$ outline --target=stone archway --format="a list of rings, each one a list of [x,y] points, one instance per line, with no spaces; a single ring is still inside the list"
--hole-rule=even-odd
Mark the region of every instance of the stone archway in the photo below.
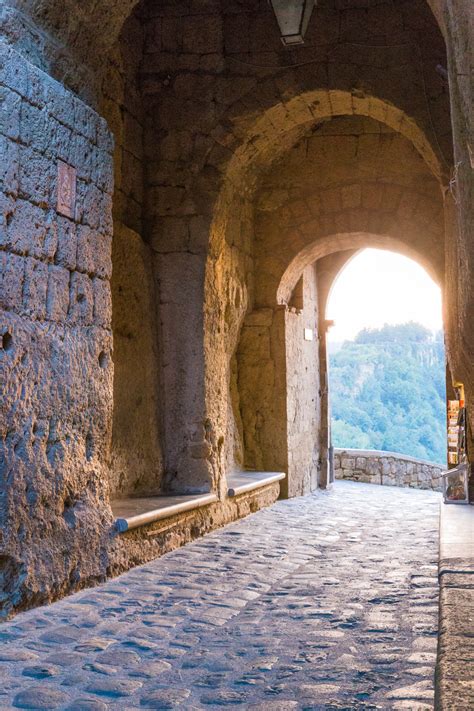
[[[405,243],[390,236],[358,232],[330,236],[314,241],[287,269],[277,287],[273,306],[265,305],[250,312],[245,319],[237,353],[238,373],[238,403],[244,464],[250,468],[288,471],[286,495],[293,496],[307,492],[326,482],[327,426],[325,328],[325,304],[329,288],[342,263],[356,250],[369,246],[389,249],[411,257],[422,265],[430,264],[425,255],[407,247]],[[318,272],[318,264],[326,264],[331,256],[333,261],[329,276]],[[441,283],[444,277],[431,266],[430,271]]]
[[[328,312],[328,307],[332,293],[336,286],[339,278],[352,261],[364,251],[365,247],[333,253],[317,261],[319,306],[321,311],[320,332],[320,365],[322,373],[328,373],[331,359],[327,342],[333,340],[328,329],[332,328],[334,315]],[[323,466],[319,480],[319,485],[324,488],[334,479],[334,459],[330,460],[331,452],[329,446],[337,447],[331,435],[333,409],[330,403],[333,402],[334,391],[331,386],[329,377],[323,378],[321,392],[321,431],[320,444],[323,462],[327,459],[328,467]],[[379,246],[376,239],[371,247],[388,251],[391,257],[397,254],[406,257],[423,269],[427,276],[439,287],[444,301],[446,287],[443,273],[436,273],[424,254],[407,251],[406,244],[388,241]],[[454,397],[451,383],[451,379],[445,353],[445,361],[444,366],[446,370],[444,381],[445,387],[444,400]],[[401,291],[405,289],[405,283],[392,287],[395,294],[399,287]],[[444,431],[440,444],[445,448],[446,434]],[[425,411],[421,398],[420,403],[420,410]],[[385,289],[385,283],[378,288]],[[404,318],[400,314],[400,321]],[[438,461],[443,461],[442,456]]]
[[[433,255],[428,256],[400,239],[395,238],[387,234],[376,235],[360,231],[362,232],[346,233],[331,235],[314,241],[300,252],[290,263],[282,276],[277,292],[277,304],[282,305],[288,305],[291,301],[292,295],[301,274],[309,265],[331,254],[342,252],[353,252],[368,247],[377,247],[398,252],[421,264],[435,281],[441,284],[444,280],[443,263],[434,266]]]
[[[127,292],[142,299],[136,312],[130,307],[130,320],[158,305],[159,337],[149,329],[144,340],[156,372],[140,374],[142,391],[149,392],[161,378],[163,399],[149,404],[168,416],[163,426],[170,488],[180,491],[226,491],[225,475],[235,463],[240,445],[235,403],[236,353],[245,317],[260,320],[259,309],[268,308],[255,283],[262,264],[256,215],[265,176],[310,134],[345,115],[378,121],[408,143],[420,161],[430,165],[430,180],[446,185],[451,153],[449,98],[435,70],[437,60],[445,64],[444,42],[424,0],[396,3],[394,8],[357,8],[358,23],[348,23],[346,10],[322,8],[306,46],[290,57],[283,55],[276,27],[267,4],[197,3],[145,2],[135,16],[145,40],[131,43],[139,73],[132,78],[119,71],[107,74],[107,97],[101,94],[102,77],[116,58],[118,36],[124,21],[136,4],[134,0],[75,3],[8,0],[2,9],[1,70],[13,118],[0,138],[12,169],[0,175],[1,187],[9,185],[1,204],[8,236],[1,254],[7,286],[5,350],[8,390],[6,458],[8,471],[15,471],[15,486],[6,485],[5,550],[26,569],[19,605],[89,583],[158,551],[159,545],[126,544],[112,535],[109,490],[112,395],[110,275],[113,131],[116,139],[117,192],[114,218],[123,224],[120,258],[126,278],[132,251],[140,266],[134,273],[146,286]],[[334,187],[341,200],[361,204],[322,212],[320,228],[301,218],[292,233],[296,250],[283,251],[267,269],[277,283],[271,295],[272,313],[281,276],[311,238],[369,232],[402,240],[403,215],[386,210],[386,222],[368,222],[363,179]],[[56,214],[55,192],[58,159],[77,169],[79,209],[72,219]],[[451,273],[457,276],[459,257],[470,274],[468,161],[458,169],[463,230],[459,249],[448,251]],[[460,101],[469,95],[452,32],[463,17],[440,2],[449,28],[451,82]],[[426,227],[438,258],[439,230],[427,226],[428,215],[440,225],[440,211],[433,212],[432,185],[410,213],[408,222]],[[464,320],[462,359],[470,369],[466,310],[470,297],[469,285],[456,290]],[[42,380],[17,401],[18,383],[34,365]],[[467,156],[465,119],[456,117],[456,156]],[[159,462],[160,453],[153,450],[160,423],[154,422],[149,439],[141,442],[150,463]],[[56,388],[65,388],[71,396],[58,427],[55,406]],[[38,571],[40,545],[49,549],[50,561]],[[413,36],[422,49],[425,73],[413,48]],[[25,528],[19,538],[16,511],[21,508]],[[113,99],[126,81],[130,98]],[[391,185],[411,194],[413,186],[391,180]],[[37,496],[38,482],[46,482],[45,497]],[[120,150],[130,153],[120,171]],[[394,26],[401,45],[391,46]],[[142,98],[146,109],[142,126],[139,115]],[[31,354],[31,361],[22,361],[22,347]],[[69,552],[63,561],[57,541]],[[117,268],[115,287],[124,287]],[[460,241],[454,225],[451,243]],[[327,185],[313,191],[326,195]],[[338,34],[344,14],[344,36]],[[397,211],[410,207],[397,201]],[[140,182],[144,193],[136,199]]]
[[[241,299],[239,304],[249,303],[236,350],[227,374],[223,369],[219,375],[229,382],[234,411],[226,414],[234,458],[229,457],[228,465],[274,470],[301,470],[307,483],[289,481],[289,495],[305,492],[316,480],[321,452],[306,452],[301,459],[294,457],[294,452],[303,453],[304,447],[299,444],[288,445],[288,421],[297,417],[298,398],[288,401],[288,358],[301,359],[306,348],[304,370],[312,373],[312,392],[319,389],[319,375],[309,367],[323,357],[316,346],[311,356],[306,345],[288,350],[288,332],[301,326],[294,317],[292,298],[295,288],[314,290],[307,296],[313,315],[301,313],[312,321],[314,333],[318,333],[317,295],[311,274],[312,264],[326,255],[367,245],[392,247],[420,261],[441,282],[444,275],[443,197],[438,178],[422,159],[416,145],[376,119],[352,114],[348,116],[335,116],[312,131],[306,126],[290,133],[295,143],[262,173],[261,164],[246,166],[247,192],[254,184],[256,192],[254,259],[246,300]],[[228,245],[230,236],[237,231],[244,201],[233,197],[238,178],[234,172],[232,183],[225,186],[221,195],[222,212],[217,212],[213,229],[220,241],[214,244],[207,276],[212,279],[207,295],[216,303],[232,305],[227,295],[219,297],[219,285],[227,285],[232,252]],[[220,312],[223,319],[220,326],[226,333],[228,314],[217,306],[206,311],[214,321]],[[305,440],[314,442],[320,418],[309,418],[311,433]],[[292,388],[308,392],[295,375]],[[301,419],[295,427],[304,437],[305,427]],[[233,339],[240,332],[238,319],[234,324]],[[215,333],[216,326],[207,328],[207,334]],[[209,352],[216,345],[209,340]]]

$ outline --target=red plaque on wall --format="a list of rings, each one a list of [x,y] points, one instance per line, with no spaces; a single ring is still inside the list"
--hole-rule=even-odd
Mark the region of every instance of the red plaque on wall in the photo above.
[[[76,191],[76,168],[61,161],[58,161],[57,200],[57,210],[60,214],[73,219],[75,215]]]

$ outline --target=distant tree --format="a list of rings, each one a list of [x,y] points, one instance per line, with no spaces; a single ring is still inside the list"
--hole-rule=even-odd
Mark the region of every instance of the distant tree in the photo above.
[[[434,339],[430,331],[422,325],[412,321],[407,323],[394,325],[386,324],[381,329],[364,329],[359,332],[354,339],[356,343],[391,343],[426,342]]]
[[[343,446],[348,448],[363,449],[370,449],[371,439],[368,433],[365,432],[358,427],[338,419],[334,419],[332,425],[333,441],[344,441],[345,445],[335,445],[338,446]]]
[[[364,329],[358,333],[354,341],[346,341],[330,358],[329,376],[331,399],[333,444],[338,447],[378,449],[394,451],[437,462],[445,462],[446,453],[445,416],[445,359],[442,332],[434,335],[421,324],[410,322],[405,324],[385,325],[379,329]]]

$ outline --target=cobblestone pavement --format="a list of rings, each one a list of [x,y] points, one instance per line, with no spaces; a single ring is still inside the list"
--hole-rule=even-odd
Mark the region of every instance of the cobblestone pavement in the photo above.
[[[439,494],[344,482],[338,482],[333,490],[279,503],[94,589],[87,590],[52,605],[25,613],[0,627],[0,709],[55,709],[107,711],[114,709],[259,709],[267,711],[346,709],[432,709],[437,628],[437,551]]]

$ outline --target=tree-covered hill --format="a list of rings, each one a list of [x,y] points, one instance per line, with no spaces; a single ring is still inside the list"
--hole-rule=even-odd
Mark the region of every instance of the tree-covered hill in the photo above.
[[[353,341],[347,341],[331,355],[329,372],[332,418],[332,440],[335,447],[374,449],[393,451],[444,464],[446,459],[445,353],[441,332],[435,336],[420,324],[411,322],[398,325],[387,325],[379,329],[363,329]]]

